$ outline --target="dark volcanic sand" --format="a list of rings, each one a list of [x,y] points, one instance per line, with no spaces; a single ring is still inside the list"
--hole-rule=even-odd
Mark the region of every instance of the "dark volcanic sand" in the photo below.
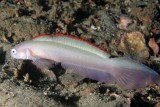
[[[29,62],[24,62],[20,60],[15,60],[10,57],[10,48],[16,44],[26,40],[29,40],[33,37],[40,34],[50,34],[61,33],[73,35],[91,42],[110,52],[113,56],[130,56],[130,57],[146,64],[160,74],[160,58],[158,54],[160,39],[160,6],[158,0],[24,0],[0,0],[0,107],[51,107],[70,106],[77,107],[75,106],[88,107],[160,107],[160,85],[155,85],[137,90],[123,90],[113,85],[106,84],[92,80],[84,78],[75,74],[67,72],[58,64],[48,72],[54,72],[53,78],[51,79],[47,76],[42,74],[36,67]],[[150,46],[149,41],[155,39],[155,42],[152,41]]]

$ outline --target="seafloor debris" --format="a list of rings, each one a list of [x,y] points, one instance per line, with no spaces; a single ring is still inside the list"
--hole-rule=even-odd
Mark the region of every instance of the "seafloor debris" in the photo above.
[[[31,83],[33,81],[31,80],[30,79],[28,72],[24,77],[24,82],[29,83]]]
[[[19,78],[19,71],[16,67],[15,69],[14,67],[13,72],[15,78]]]
[[[129,24],[133,23],[133,20],[131,18],[124,16],[120,16],[118,20],[117,19],[118,24],[118,28],[123,30],[127,30],[127,28],[129,25]]]
[[[148,46],[149,44],[149,46],[152,50],[153,51],[155,56],[157,56],[159,51],[159,47],[154,38],[150,38],[149,41]]]

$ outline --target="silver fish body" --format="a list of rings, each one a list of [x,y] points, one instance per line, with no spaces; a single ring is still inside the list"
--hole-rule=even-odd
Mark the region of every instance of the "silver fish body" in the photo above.
[[[109,59],[110,55],[95,47],[82,41],[76,40],[72,38],[66,37],[60,36],[62,37],[57,37],[53,38],[49,37],[43,37],[36,39],[28,41],[23,42],[17,45],[11,49],[11,55],[13,58],[20,59],[28,59],[33,61],[39,67],[51,67],[52,61],[60,62],[65,69],[74,70],[77,74],[93,79],[108,83],[117,84],[121,87],[125,89],[135,89],[143,87],[159,82],[160,78],[159,74],[154,71],[148,67],[140,63],[129,58],[122,57],[116,58],[110,58]]]

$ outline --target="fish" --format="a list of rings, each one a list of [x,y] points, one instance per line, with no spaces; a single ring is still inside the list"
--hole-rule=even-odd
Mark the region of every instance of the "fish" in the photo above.
[[[56,34],[53,36],[44,34],[40,34],[42,35],[36,36],[31,40],[25,41],[18,44],[13,47],[10,52],[11,57],[15,58],[16,59],[27,60],[31,60],[33,64],[35,64],[38,68],[43,69],[48,69],[52,67],[53,67],[54,63],[61,63],[61,65],[64,69],[73,71],[74,72],[79,75],[95,80],[109,84],[114,84],[122,88],[123,89],[136,89],[143,88],[149,85],[155,84],[160,82],[160,76],[157,72],[143,64],[137,61],[127,57],[111,57],[112,55],[108,52],[91,43],[77,37],[63,34]]]

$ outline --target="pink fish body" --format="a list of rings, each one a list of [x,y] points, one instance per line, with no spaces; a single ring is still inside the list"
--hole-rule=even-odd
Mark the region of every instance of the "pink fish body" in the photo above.
[[[135,89],[147,86],[156,83],[160,81],[160,75],[148,67],[138,62],[128,58],[122,57],[110,58],[110,54],[95,46],[85,41],[78,39],[74,37],[68,36],[62,34],[58,34],[54,36],[53,37],[48,35],[41,35],[36,37],[32,40],[26,41],[21,43],[17,45],[11,49],[11,55],[13,58],[27,60],[32,60],[34,64],[36,64],[39,68],[43,69],[44,68],[50,68],[54,62],[54,61],[62,63],[61,64],[63,68],[71,70],[80,75],[96,80],[107,83],[116,84],[125,89]]]

